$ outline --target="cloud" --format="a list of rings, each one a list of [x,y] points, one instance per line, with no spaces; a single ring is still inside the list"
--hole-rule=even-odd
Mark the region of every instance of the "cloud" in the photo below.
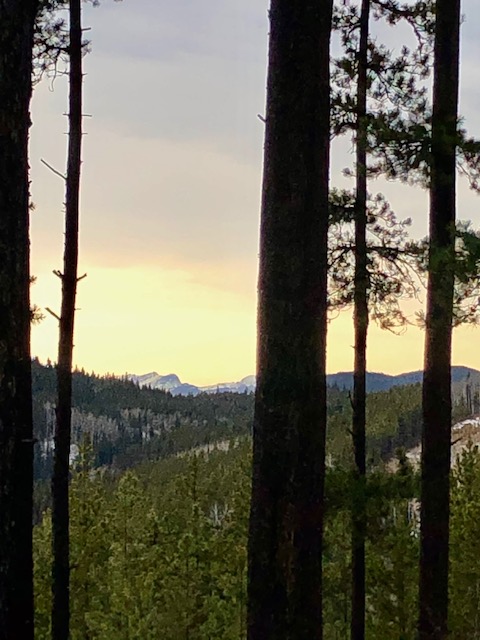
[[[82,170],[80,268],[90,273],[80,290],[76,361],[99,371],[175,371],[191,382],[205,383],[242,377],[253,370],[256,278],[264,126],[256,116],[264,111],[268,24],[266,0],[138,0],[119,3],[103,0],[98,10],[85,5],[85,25],[91,26],[92,52],[85,59],[85,112],[94,116],[85,120],[84,159]],[[66,157],[67,80],[59,78],[52,93],[46,83],[35,89],[31,147],[32,193],[38,209],[32,216],[33,271],[40,278],[31,295],[38,304],[55,307],[59,286],[51,270],[62,265],[64,183],[39,163],[42,156],[61,171]],[[477,64],[480,52],[477,29],[480,13],[477,0],[464,0],[461,108],[470,132],[479,134]],[[372,328],[371,367],[391,371],[419,366],[423,337],[414,331],[401,338],[382,337]],[[427,232],[428,195],[421,190],[380,180],[370,183],[370,190],[386,192],[398,216],[414,218],[413,235],[422,236]],[[332,325],[330,370],[351,367],[350,319],[348,315]],[[331,184],[342,186],[352,185],[340,172],[352,162],[350,141],[334,143]],[[56,351],[56,326],[51,318],[35,329],[34,353],[53,357]],[[459,217],[479,219],[477,198],[459,181]],[[398,49],[410,34],[383,28],[377,34]],[[472,357],[473,351],[462,352],[460,336],[456,353]]]
[[[124,137],[101,129],[95,131],[97,124],[88,125],[89,134],[85,139],[82,172],[81,221],[81,260],[94,265],[113,266],[161,264],[169,268],[180,265],[196,274],[218,271],[229,275],[229,282],[241,282],[233,276],[237,271],[255,272],[258,243],[261,173],[258,165],[245,163],[205,143],[160,141]],[[47,132],[41,128],[32,149],[33,195],[38,207],[32,218],[34,264],[49,257],[53,268],[60,265],[63,240],[63,182],[38,162],[42,152],[42,139]],[[46,158],[57,167],[62,168],[63,141],[58,134],[57,146],[52,146]]]
[[[92,31],[93,53],[85,59],[87,78],[85,89],[87,106],[105,128],[129,136],[187,141],[206,140],[235,155],[241,155],[251,160],[262,136],[255,114],[264,111],[267,32],[266,6],[253,1],[215,0],[207,2],[179,1],[175,2],[138,0],[135,5],[106,3],[96,10],[90,9],[88,16],[94,27]]]
[[[198,0],[136,0],[135,4],[127,2],[120,4],[105,1],[99,9],[86,8],[84,21],[91,23],[94,28],[92,34],[93,46],[97,52],[107,52],[136,59],[147,58],[172,61],[178,55],[208,55],[234,58],[239,56],[256,59],[258,54],[257,45],[266,50],[267,17],[268,1],[248,0],[210,0],[202,2]]]

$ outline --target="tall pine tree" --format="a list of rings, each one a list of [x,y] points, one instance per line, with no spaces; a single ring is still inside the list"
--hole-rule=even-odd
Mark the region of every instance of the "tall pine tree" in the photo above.
[[[451,398],[451,347],[455,260],[456,176],[457,124],[459,71],[459,46],[460,0],[437,0],[436,11],[433,104],[431,144],[429,276],[428,280],[423,395],[422,471],[421,480],[421,538],[419,640],[444,640],[448,635],[449,502],[450,453],[452,409]]]
[[[77,283],[79,208],[82,126],[82,47],[81,0],[70,0],[69,7],[70,24],[69,53],[70,64],[69,75],[69,136],[66,187],[64,264],[63,273],[57,272],[62,282],[62,304],[59,322],[60,328],[57,372],[58,398],[56,412],[54,465],[52,480],[52,535],[53,553],[52,584],[52,640],[68,640],[70,619],[69,587],[70,579],[69,540],[69,468],[71,433],[72,391],[72,364],[75,306]]]
[[[29,191],[28,168],[28,134],[30,123],[29,107],[31,95],[32,55],[34,26],[37,4],[34,0],[12,0],[0,3],[0,293],[0,640],[33,639],[32,499],[33,449],[31,387],[29,278]]]
[[[350,129],[354,129],[356,155],[355,164],[354,247],[353,295],[354,317],[354,373],[352,407],[352,434],[355,465],[355,480],[352,498],[352,587],[351,640],[363,640],[365,636],[365,609],[366,467],[366,392],[367,342],[370,310],[369,305],[378,296],[381,300],[379,321],[389,328],[405,321],[397,302],[404,294],[411,295],[415,290],[411,268],[407,263],[405,242],[398,246],[397,240],[403,236],[402,224],[392,236],[374,223],[373,228],[381,229],[380,252],[373,260],[367,237],[370,214],[368,206],[367,177],[373,173],[367,162],[369,157],[382,162],[382,149],[377,148],[376,139],[387,131],[397,134],[396,144],[401,145],[402,141],[397,132],[397,120],[405,117],[405,112],[419,113],[423,105],[425,88],[417,93],[414,79],[419,61],[423,59],[425,43],[424,29],[428,30],[428,8],[425,3],[416,3],[407,8],[396,2],[384,2],[366,0],[356,3],[347,0],[335,14],[335,23],[340,32],[344,53],[334,64],[334,80],[335,86],[334,103],[333,132],[340,135]],[[418,48],[412,51],[404,47],[396,58],[388,48],[369,39],[370,13],[377,19],[383,18],[392,24],[404,19],[414,23],[419,40]],[[373,272],[385,258],[392,264],[396,277],[383,284]],[[375,276],[379,291],[374,291]]]
[[[323,503],[326,416],[325,357],[326,353],[326,309],[329,152],[329,49],[331,25],[332,0],[272,0],[270,12],[270,38],[260,252],[257,385],[254,419],[253,481],[249,541],[248,608],[248,640],[313,640],[322,638],[322,559]]]
[[[369,281],[367,266],[367,104],[368,80],[368,52],[370,0],[362,0],[360,15],[360,33],[359,38],[356,112],[356,191],[355,214],[355,261],[354,284],[354,363],[352,431],[353,443],[358,490],[355,494],[352,512],[352,603],[351,636],[352,640],[363,640],[365,636],[365,541],[366,519],[365,491],[366,467],[366,367],[368,323],[369,319],[368,298]]]

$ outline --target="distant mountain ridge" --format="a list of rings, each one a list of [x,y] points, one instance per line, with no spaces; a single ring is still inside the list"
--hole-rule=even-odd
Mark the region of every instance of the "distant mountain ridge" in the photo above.
[[[224,392],[243,393],[250,393],[254,391],[256,380],[254,375],[250,375],[237,382],[226,382],[201,387],[187,383],[183,383],[176,374],[161,375],[156,372],[152,372],[147,374],[139,375],[131,374],[127,375],[128,379],[136,383],[141,387],[149,387],[154,389],[158,389],[170,392],[173,396],[182,395],[197,395],[201,393],[220,393]]]
[[[128,374],[128,379],[136,383],[141,387],[149,387],[170,392],[173,395],[197,395],[201,393],[217,393],[222,392],[245,393],[252,393],[255,389],[256,379],[255,375],[250,375],[237,382],[220,383],[201,387],[187,383],[183,383],[176,374],[160,375],[156,371],[142,375]],[[418,383],[422,381],[423,371],[419,370],[396,375],[373,372],[367,372],[367,392],[386,391],[393,387]],[[349,390],[353,388],[353,372],[339,372],[327,375],[327,385]],[[475,369],[463,366],[452,366],[452,383],[465,382],[469,377],[474,381],[480,381],[480,371]]]
[[[421,383],[423,376],[423,369],[396,375],[391,375],[382,373],[368,372],[366,382],[367,392],[386,391],[396,386],[400,386]],[[327,383],[331,386],[335,385],[342,389],[353,389],[353,372],[339,372],[327,375]],[[475,369],[463,366],[452,366],[452,383],[456,383],[466,381],[469,376],[475,381],[480,381],[480,371]]]

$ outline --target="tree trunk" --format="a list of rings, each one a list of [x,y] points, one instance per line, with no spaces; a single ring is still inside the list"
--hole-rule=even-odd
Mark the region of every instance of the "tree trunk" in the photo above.
[[[36,10],[36,1],[0,2],[0,292],[0,640],[33,639],[32,497],[33,491],[33,447],[30,344],[29,264],[29,191],[28,168],[28,134],[30,123],[29,107],[31,95],[33,29]]]
[[[313,640],[322,638],[322,560],[323,506],[326,412],[325,358],[326,350],[326,274],[329,156],[329,48],[332,0],[296,2],[289,0],[272,0],[270,14],[270,38],[260,252],[257,385],[254,420],[253,480],[249,541],[248,607],[248,640]]]
[[[436,0],[436,13],[430,201],[430,246],[423,390],[423,426],[422,449],[421,509],[420,601],[419,640],[442,640],[447,638],[448,597],[449,493],[451,427],[451,344],[455,249],[455,198],[456,176],[455,162],[458,98],[460,0]]]
[[[352,432],[355,463],[355,489],[353,493],[352,514],[352,602],[351,635],[352,640],[364,640],[365,634],[365,547],[366,525],[365,485],[366,477],[366,358],[368,323],[368,281],[366,231],[367,227],[367,89],[369,21],[370,0],[362,0],[360,20],[360,31],[358,61],[357,97],[356,177],[355,230],[354,316],[355,352],[354,369]]]
[[[66,189],[65,240],[63,274],[60,274],[62,283],[62,299],[57,374],[58,398],[56,414],[54,468],[52,479],[52,525],[53,529],[52,606],[52,640],[68,640],[70,619],[69,596],[70,571],[69,560],[69,462],[71,431],[72,385],[72,363],[75,305],[77,282],[79,201],[82,128],[82,53],[81,0],[70,0],[70,40],[69,51],[70,61],[69,84],[69,135]]]

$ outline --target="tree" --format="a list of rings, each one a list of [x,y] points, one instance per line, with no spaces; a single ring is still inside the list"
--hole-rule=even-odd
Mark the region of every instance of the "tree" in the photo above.
[[[270,38],[260,252],[257,385],[254,416],[253,481],[249,539],[248,598],[248,640],[316,639],[322,637],[322,588],[321,571],[326,412],[325,359],[329,148],[329,51],[332,0],[293,3],[289,0],[272,0],[270,12]]]
[[[381,328],[396,332],[402,330],[410,322],[408,316],[402,311],[401,300],[417,298],[424,282],[423,274],[426,270],[426,251],[429,241],[422,240],[420,244],[409,239],[408,230],[412,222],[410,218],[399,220],[382,194],[367,194],[367,222],[366,226],[367,274],[368,281],[367,296],[369,317]],[[331,189],[330,194],[329,263],[329,276],[328,289],[330,314],[353,307],[355,294],[354,276],[355,270],[355,233],[354,222],[356,206],[355,191]]]
[[[437,0],[436,12],[433,104],[431,144],[429,276],[428,280],[423,393],[422,472],[421,485],[421,537],[419,640],[443,640],[448,634],[449,496],[451,421],[451,343],[453,312],[455,257],[455,218],[456,166],[458,101],[460,0]]]
[[[57,370],[58,399],[56,409],[54,468],[52,478],[52,533],[53,555],[52,580],[52,640],[67,640],[69,636],[69,621],[70,617],[69,598],[70,565],[69,558],[69,469],[71,430],[72,390],[72,363],[75,305],[77,281],[80,168],[81,163],[82,117],[82,47],[81,0],[70,0],[70,26],[69,55],[70,59],[69,82],[69,126],[68,161],[66,181],[66,200],[64,266],[63,273],[57,272],[62,282],[62,303],[59,321],[60,328]]]
[[[357,132],[356,137],[356,191],[355,214],[355,261],[354,284],[354,369],[352,412],[352,433],[356,471],[359,489],[353,502],[352,517],[352,602],[351,635],[352,640],[363,640],[365,636],[365,552],[366,518],[365,493],[364,487],[366,474],[366,364],[368,323],[369,319],[368,298],[369,283],[367,265],[368,258],[367,251],[367,103],[368,81],[368,51],[370,0],[362,0],[360,15],[360,33],[359,38],[356,113]]]
[[[30,123],[29,107],[31,94],[33,35],[37,4],[35,0],[0,2],[1,35],[0,40],[0,515],[0,640],[33,639],[32,495],[33,489],[33,448],[31,388],[29,274],[29,191],[28,168],[28,134]]]
[[[352,404],[352,435],[355,465],[356,489],[352,497],[352,601],[351,640],[362,640],[365,636],[365,552],[366,518],[365,486],[366,476],[366,369],[370,298],[379,297],[383,308],[380,317],[387,327],[405,319],[398,309],[398,298],[415,290],[409,268],[407,278],[398,277],[402,272],[400,249],[395,244],[396,235],[376,224],[381,231],[381,258],[389,255],[390,263],[398,264],[396,277],[385,285],[377,280],[379,292],[373,291],[372,264],[367,238],[368,221],[369,217],[367,183],[369,172],[367,155],[377,156],[375,140],[379,129],[395,129],[398,117],[405,110],[418,111],[424,101],[424,89],[416,93],[414,79],[418,60],[422,58],[423,35],[417,51],[411,52],[405,47],[396,59],[386,47],[373,43],[369,37],[370,12],[373,5],[376,18],[385,17],[393,24],[403,17],[415,24],[419,17],[424,18],[425,4],[406,8],[395,2],[382,3],[375,0],[362,0],[359,7],[347,0],[335,16],[336,27],[340,30],[344,53],[335,63],[335,87],[332,129],[337,136],[352,128],[355,133],[356,158],[355,163],[354,242],[353,295],[354,317],[354,378]],[[368,110],[368,99],[375,108]],[[353,79],[356,95],[351,90]],[[339,302],[352,302],[347,297]]]

